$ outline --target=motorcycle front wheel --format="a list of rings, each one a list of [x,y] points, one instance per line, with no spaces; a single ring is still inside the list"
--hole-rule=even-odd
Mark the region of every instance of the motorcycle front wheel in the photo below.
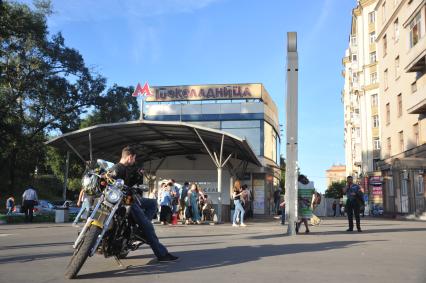
[[[65,274],[66,279],[72,279],[76,278],[77,273],[78,273],[88,257],[90,252],[98,237],[102,230],[98,227],[92,225],[88,230],[75,251],[66,269]]]

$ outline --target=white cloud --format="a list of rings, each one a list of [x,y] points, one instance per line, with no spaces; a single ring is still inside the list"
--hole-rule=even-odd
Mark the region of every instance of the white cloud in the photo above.
[[[112,19],[125,19],[131,17],[135,17],[140,19],[144,19],[169,14],[190,13],[204,8],[212,4],[222,0],[163,0],[159,1],[149,0],[127,0],[123,1],[115,0],[75,0],[71,1],[53,0],[52,2],[55,13],[51,18],[52,24],[59,25],[64,22],[102,21]]]
[[[324,0],[324,4],[322,4],[322,6],[321,10],[318,14],[318,16],[310,31],[306,36],[304,42],[304,46],[310,47],[312,43],[315,39],[321,35],[321,31],[324,27],[328,19],[333,8],[334,3],[334,0]]]

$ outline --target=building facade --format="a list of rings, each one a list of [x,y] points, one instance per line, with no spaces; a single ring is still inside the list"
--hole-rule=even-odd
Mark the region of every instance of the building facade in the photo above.
[[[380,167],[385,188],[384,193],[385,211],[392,213],[422,214],[425,210],[425,200],[424,181],[426,165],[426,82],[425,70],[426,56],[426,0],[379,0],[375,7],[377,18],[377,40],[379,64],[378,71],[381,76],[379,97],[380,107],[382,145]]]
[[[334,165],[327,170],[326,169],[327,187],[327,188],[334,182],[338,182],[346,180],[346,166],[344,165]]]
[[[272,208],[273,192],[278,189],[280,177],[280,130],[277,107],[262,84],[205,85],[179,86],[165,86],[151,87],[152,96],[147,97],[144,119],[155,121],[179,121],[223,131],[236,136],[246,139],[262,164],[261,168],[250,164],[230,164],[223,173],[222,203],[226,204],[231,202],[232,185],[235,179],[241,179],[243,184],[247,184],[254,198],[253,207],[254,214],[269,214]],[[217,191],[216,170],[209,155],[200,155],[196,156],[178,156],[167,158],[157,170],[157,180],[174,178],[179,184],[186,181],[198,183],[214,202],[217,203]]]
[[[357,7],[353,9],[352,16],[351,29],[349,39],[349,46],[342,61],[344,69],[342,74],[345,79],[344,88],[342,94],[342,100],[344,108],[344,131],[346,175],[352,175],[356,178],[362,178],[362,180],[367,176],[376,174],[377,164],[380,158],[380,146],[381,142],[380,135],[379,89],[379,76],[377,71],[376,26],[376,20],[374,8],[377,0],[367,0],[363,1],[358,1]]]

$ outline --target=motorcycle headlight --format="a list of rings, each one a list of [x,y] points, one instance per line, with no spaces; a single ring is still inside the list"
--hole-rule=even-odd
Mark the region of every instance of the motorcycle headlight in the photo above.
[[[110,188],[107,192],[106,195],[106,199],[109,203],[114,204],[118,202],[122,195],[122,192],[119,190],[114,188]]]

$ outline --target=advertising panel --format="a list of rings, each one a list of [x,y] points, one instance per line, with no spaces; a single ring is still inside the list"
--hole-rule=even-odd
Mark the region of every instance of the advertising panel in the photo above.
[[[254,214],[264,214],[265,212],[265,191],[264,186],[255,186],[254,189],[253,211]]]

